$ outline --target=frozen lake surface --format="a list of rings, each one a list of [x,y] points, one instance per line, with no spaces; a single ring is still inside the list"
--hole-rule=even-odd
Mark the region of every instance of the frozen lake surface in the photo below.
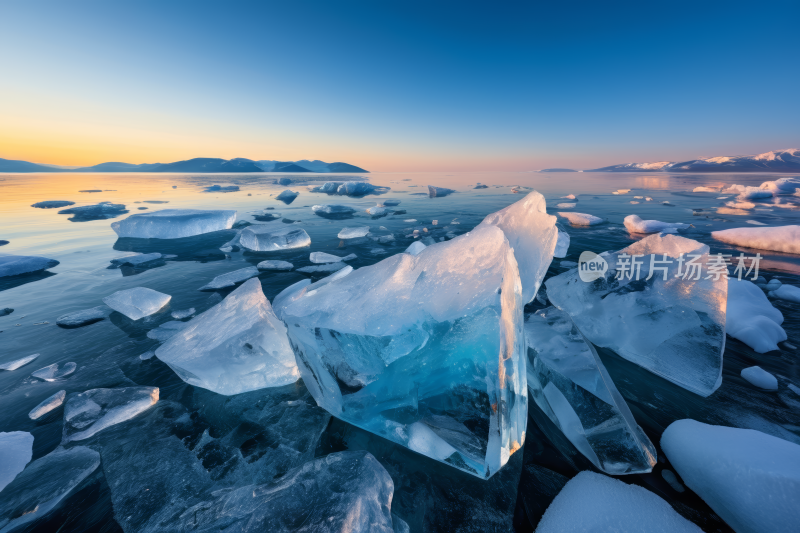
[[[569,270],[583,251],[619,251],[642,237],[629,234],[622,221],[627,216],[692,225],[690,238],[710,246],[711,253],[755,255],[756,250],[735,247],[712,239],[712,230],[800,224],[800,197],[787,197],[778,208],[770,198],[731,208],[737,195],[717,192],[692,192],[696,187],[755,186],[784,176],[767,174],[499,173],[402,173],[366,175],[379,192],[356,198],[308,191],[308,181],[346,181],[354,176],[288,174],[292,185],[274,185],[275,174],[207,175],[157,174],[0,174],[0,242],[0,254],[50,257],[60,263],[46,272],[0,279],[0,308],[14,311],[0,318],[0,364],[39,353],[35,361],[13,371],[0,371],[0,432],[24,431],[34,435],[33,461],[50,453],[62,443],[64,408],[59,405],[32,421],[28,413],[63,389],[68,395],[98,388],[159,387],[157,408],[97,434],[118,445],[101,466],[80,479],[60,507],[35,523],[40,531],[139,531],[160,498],[173,499],[188,508],[197,503],[190,490],[170,477],[185,468],[187,484],[198,487],[229,479],[230,487],[275,482],[291,469],[337,451],[369,451],[389,473],[395,486],[390,512],[418,531],[532,531],[563,484],[583,470],[596,470],[531,401],[523,453],[514,454],[506,466],[485,482],[332,417],[316,406],[302,382],[225,397],[187,384],[151,352],[182,327],[168,322],[189,319],[184,310],[206,311],[235,289],[200,290],[216,277],[270,260],[292,263],[294,270],[262,270],[257,276],[270,303],[284,288],[308,278],[317,281],[340,267],[305,274],[296,269],[314,266],[310,252],[357,257],[346,262],[356,270],[406,250],[419,236],[439,241],[469,232],[487,215],[516,202],[533,188],[546,197],[548,213],[587,213],[607,220],[600,225],[579,227],[558,218],[571,240],[567,256],[553,261],[545,279]],[[650,473],[616,477],[647,488],[664,499],[681,515],[708,531],[731,531],[695,493],[677,490],[667,481],[672,474],[658,445],[662,432],[675,420],[690,418],[704,423],[752,429],[800,444],[800,396],[787,385],[800,386],[800,302],[770,300],[783,314],[788,341],[762,355],[729,336],[724,354],[722,386],[705,399],[648,372],[606,349],[597,351],[639,425],[657,448],[659,461]],[[311,245],[282,251],[252,252],[231,242],[237,232],[228,230],[174,240],[118,238],[110,224],[132,215],[162,209],[236,210],[238,222],[283,224],[306,231]],[[103,305],[102,299],[116,292],[143,286],[172,297],[157,313],[135,322],[116,311],[85,327],[59,327],[57,317]],[[761,250],[760,275],[800,286],[800,256]],[[741,376],[742,369],[758,366],[778,378],[778,391],[759,390]],[[49,382],[30,375],[44,366],[74,362],[77,371]],[[34,203],[59,200],[73,202],[72,208],[108,202],[110,206],[59,215],[62,208],[33,208]],[[353,212],[327,217],[314,213],[312,205],[349,205]],[[109,268],[113,261],[135,253],[156,254],[145,263]],[[373,237],[344,241],[337,236],[345,228],[367,228]],[[113,499],[109,487],[113,483],[130,483],[126,498]],[[429,197],[428,185],[456,190],[452,195]],[[287,188],[300,194],[288,203],[275,198]],[[365,210],[384,201],[388,208],[370,216]],[[229,192],[206,189],[216,185],[239,187]],[[545,307],[534,301],[525,312]],[[189,456],[203,467],[187,466]]]

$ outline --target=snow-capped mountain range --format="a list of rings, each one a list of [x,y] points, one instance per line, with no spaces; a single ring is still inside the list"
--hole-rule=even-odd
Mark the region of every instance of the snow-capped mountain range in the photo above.
[[[585,172],[800,172],[800,149],[787,149],[766,152],[758,155],[730,156],[722,156],[679,162],[671,162],[627,163],[589,170]]]

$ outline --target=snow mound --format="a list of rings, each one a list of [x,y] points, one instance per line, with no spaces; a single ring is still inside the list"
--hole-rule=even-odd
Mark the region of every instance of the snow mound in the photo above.
[[[778,349],[777,343],[787,340],[787,334],[781,326],[784,320],[782,313],[771,304],[761,289],[750,281],[729,278],[726,317],[726,331],[728,335],[743,342],[759,354]]]
[[[732,245],[764,250],[769,250],[795,254],[800,254],[800,226],[790,225],[786,226],[749,228],[735,228],[711,232],[712,237],[719,241]]]
[[[562,217],[567,219],[572,226],[589,226],[603,223],[605,220],[599,217],[584,213],[566,212],[558,212],[558,216]]]
[[[685,228],[690,225],[682,223],[669,223],[656,220],[642,220],[638,215],[630,215],[624,218],[624,224],[629,233],[641,233],[646,234],[663,232],[668,233],[674,233],[679,229]]]

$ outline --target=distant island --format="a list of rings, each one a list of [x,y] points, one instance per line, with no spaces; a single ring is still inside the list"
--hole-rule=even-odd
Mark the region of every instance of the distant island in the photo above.
[[[128,172],[153,173],[257,173],[263,172],[294,173],[304,172],[317,173],[369,173],[365,169],[343,162],[328,163],[317,160],[312,161],[306,160],[297,161],[253,160],[242,158],[227,160],[216,158],[198,158],[170,163],[134,164],[119,162],[108,162],[88,167],[66,168],[62,166],[37,164],[25,161],[0,159],[0,173],[28,173],[61,172],[86,173],[90,172],[105,173]]]
[[[551,168],[547,169],[543,169],[538,171],[539,172],[545,172],[549,173],[550,172],[579,172],[578,170],[563,168]]]
[[[756,155],[734,156],[722,156],[678,162],[671,162],[667,161],[644,163],[627,163],[588,170],[584,172],[691,172],[695,173],[718,172],[800,172],[800,149],[787,149],[768,152]]]

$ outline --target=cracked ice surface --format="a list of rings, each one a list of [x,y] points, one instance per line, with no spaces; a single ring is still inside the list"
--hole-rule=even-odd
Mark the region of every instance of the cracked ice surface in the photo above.
[[[319,405],[339,418],[402,445],[485,479],[498,471],[524,442],[527,417],[527,393],[523,359],[522,295],[516,258],[502,231],[486,223],[466,235],[425,248],[418,255],[398,254],[373,265],[355,270],[344,277],[314,287],[302,281],[275,297],[276,310],[285,322],[304,381]]]
[[[164,209],[145,213],[134,214],[123,220],[112,223],[111,227],[119,237],[171,239],[182,238],[231,228],[236,219],[236,210],[231,210]]]
[[[62,445],[74,441],[86,439],[107,428],[130,419],[154,405],[159,400],[159,387],[126,387],[110,389],[101,388],[91,390],[72,396],[67,400],[64,411],[64,422],[62,440]]]
[[[559,308],[568,313],[584,336],[595,345],[611,349],[624,358],[694,393],[707,397],[719,387],[722,377],[722,355],[724,351],[727,291],[727,280],[722,276],[717,280],[704,280],[708,272],[709,247],[693,240],[678,236],[654,234],[618,252],[608,252],[601,255],[609,265],[605,275],[589,283],[583,282],[575,269],[549,279],[546,284],[548,299]],[[616,279],[619,256],[623,254],[643,255],[639,280],[634,271],[631,279],[626,273],[623,279]],[[700,279],[675,277],[681,268],[681,275],[688,272],[686,264],[693,254],[700,257],[693,262],[703,267]],[[651,259],[668,263],[655,263],[652,277],[647,280],[651,267]],[[681,253],[687,254],[683,265],[677,259]]]
[[[259,279],[250,279],[231,293],[220,303],[194,318],[182,329],[156,350],[157,357],[166,363],[186,382],[225,395],[231,395],[267,387],[286,385],[295,382],[299,377],[294,355],[288,341],[284,324],[277,318],[263,293]]]
[[[656,461],[656,450],[634,419],[627,404],[618,391],[593,347],[587,343],[567,314],[553,306],[531,315],[525,325],[525,333],[528,346],[527,380],[530,396],[578,450],[599,469],[611,475],[650,472]]]

